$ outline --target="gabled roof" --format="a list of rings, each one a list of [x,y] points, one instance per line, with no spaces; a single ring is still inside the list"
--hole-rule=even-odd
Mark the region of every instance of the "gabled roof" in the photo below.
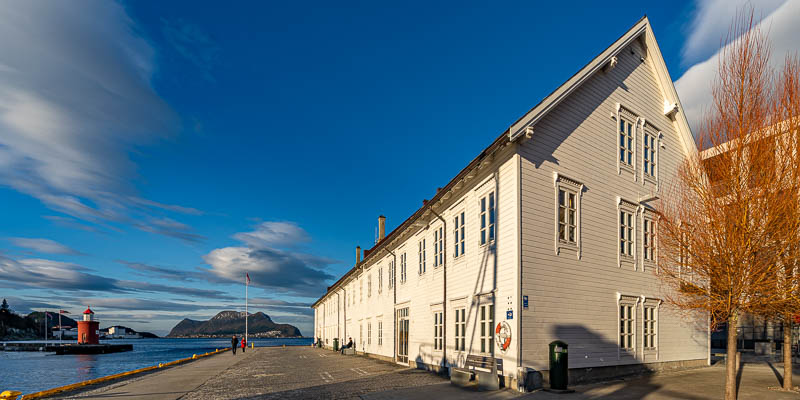
[[[351,276],[375,257],[381,254],[381,250],[413,225],[414,221],[423,216],[426,211],[442,200],[445,195],[471,171],[479,167],[483,161],[509,143],[524,137],[528,129],[532,127],[598,71],[611,61],[624,48],[635,40],[642,40],[647,49],[647,58],[654,69],[657,82],[665,99],[665,114],[677,105],[677,111],[674,115],[678,133],[686,154],[695,154],[697,149],[686,118],[681,110],[683,109],[665,64],[648,19],[645,15],[629,30],[568,80],[547,96],[500,135],[429,201],[427,202],[371,249],[365,251],[364,259],[328,288],[327,292],[311,305],[312,309],[329,294],[336,290]]]
[[[675,116],[676,127],[686,154],[693,154],[697,152],[696,146],[677,94],[652,30],[648,19],[645,15],[630,29],[590,62],[513,124],[509,129],[509,137],[513,140],[524,134],[527,128],[532,127],[598,71],[606,66],[623,49],[635,40],[641,40],[647,51],[647,59],[654,70],[655,76],[664,98],[665,115],[677,105]]]

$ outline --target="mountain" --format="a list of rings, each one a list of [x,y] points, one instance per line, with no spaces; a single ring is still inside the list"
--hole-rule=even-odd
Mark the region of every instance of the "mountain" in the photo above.
[[[166,337],[226,337],[234,335],[241,335],[245,330],[245,322],[244,317],[245,313],[233,311],[222,311],[209,320],[201,321],[185,319],[178,323]],[[287,324],[278,324],[272,321],[270,317],[262,312],[258,312],[247,316],[248,331],[251,337],[298,337],[303,335],[297,327]]]
[[[45,325],[43,320],[44,316],[44,312],[33,312],[25,316],[18,315],[9,308],[0,309],[0,340],[17,340],[40,339],[44,338],[44,333]],[[47,322],[47,327],[50,331],[54,326],[58,325],[58,314],[54,312],[50,312],[50,317]],[[77,322],[65,315],[61,315],[62,325],[66,327],[77,327]]]

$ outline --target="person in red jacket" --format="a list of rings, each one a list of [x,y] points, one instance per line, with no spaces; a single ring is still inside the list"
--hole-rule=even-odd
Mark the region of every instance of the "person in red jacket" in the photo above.
[[[244,336],[241,340],[241,343],[242,353],[244,353],[246,348],[246,339]]]

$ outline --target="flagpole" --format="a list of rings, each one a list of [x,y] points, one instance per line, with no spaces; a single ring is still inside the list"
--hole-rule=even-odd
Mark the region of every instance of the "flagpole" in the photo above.
[[[245,340],[245,344],[248,344],[248,293],[249,281],[249,277],[250,276],[246,275],[246,304],[245,319],[246,325]]]
[[[62,315],[61,311],[63,310],[59,309],[59,343],[61,343],[63,338],[63,329],[61,315]]]

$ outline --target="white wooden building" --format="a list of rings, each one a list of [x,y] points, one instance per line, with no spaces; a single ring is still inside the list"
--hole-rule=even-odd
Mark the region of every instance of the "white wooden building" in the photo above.
[[[356,265],[314,303],[315,335],[329,348],[337,337],[342,344],[352,337],[358,352],[412,366],[447,372],[447,367],[462,366],[467,355],[478,354],[503,358],[506,385],[514,385],[520,366],[548,372],[548,344],[557,339],[569,343],[570,382],[635,371],[707,365],[709,361],[709,334],[705,320],[690,320],[667,307],[657,277],[656,219],[651,205],[685,156],[697,150],[650,25],[646,16],[583,68],[502,133],[441,190],[388,235],[384,235],[385,218],[379,218],[379,242],[357,258]]]

